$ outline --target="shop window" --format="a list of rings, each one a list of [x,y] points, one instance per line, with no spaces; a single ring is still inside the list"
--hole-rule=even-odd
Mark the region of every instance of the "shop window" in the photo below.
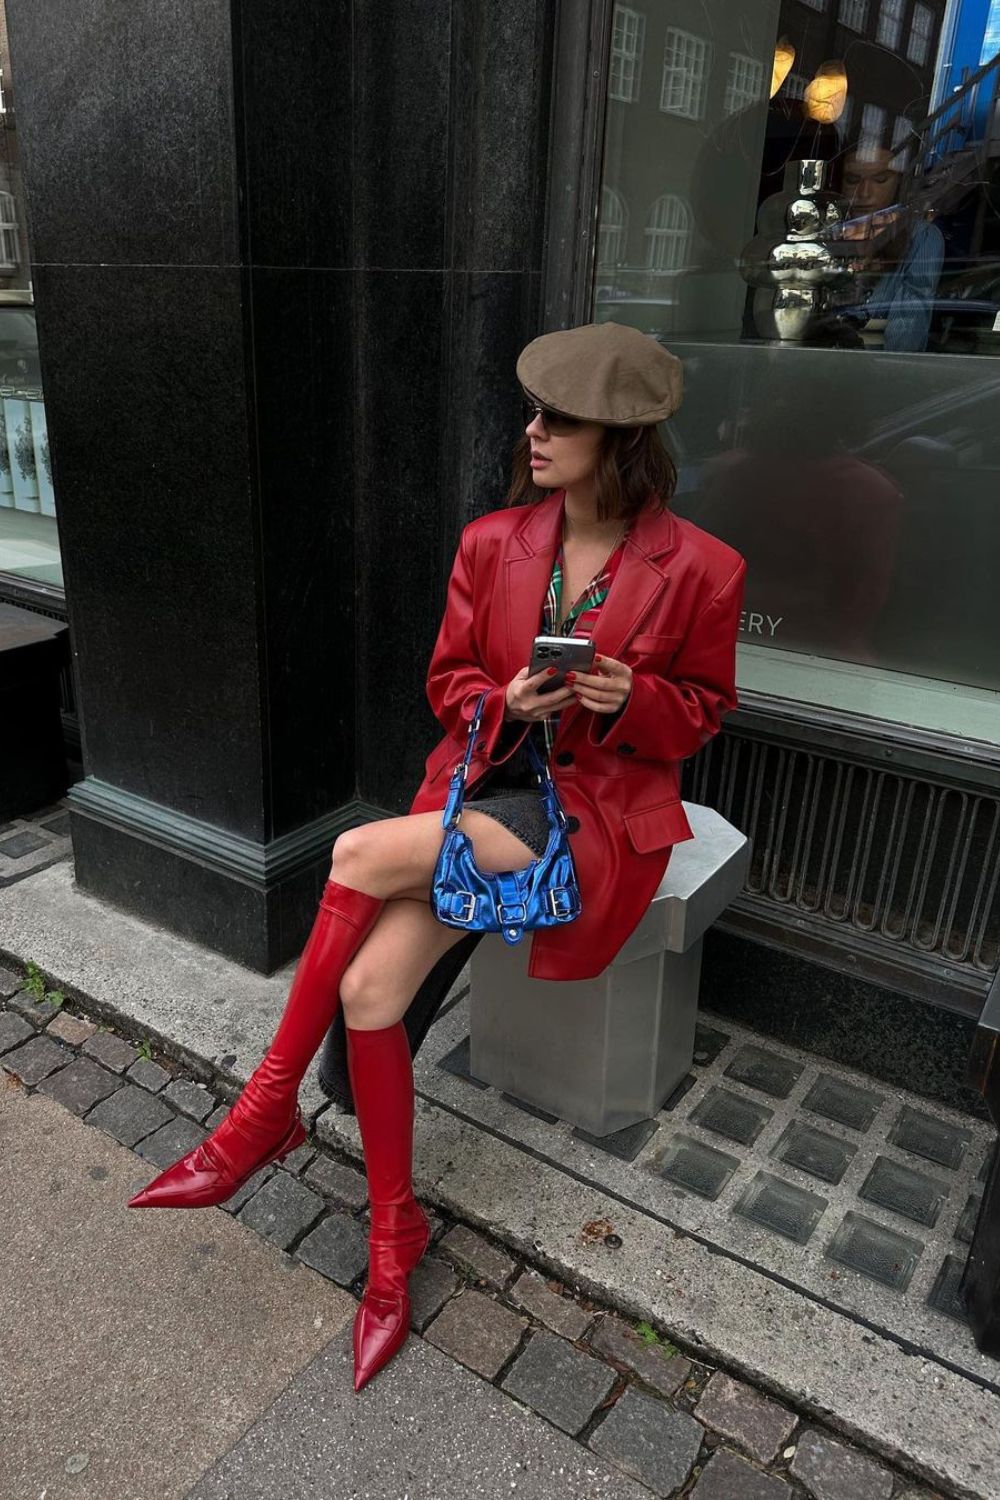
[[[910,61],[922,66],[928,61],[931,38],[934,30],[935,14],[928,6],[917,2],[914,6],[907,46],[907,57]]]
[[[838,18],[841,24],[860,33],[865,31],[868,18],[869,0],[840,0]]]
[[[634,102],[638,100],[644,38],[645,18],[640,11],[616,4],[614,11],[612,45],[609,78],[609,96],[622,102]]]
[[[729,66],[724,105],[725,113],[730,114],[754,104],[763,96],[763,63],[744,54],[732,52],[729,56]]]
[[[902,32],[905,0],[881,0],[876,36],[877,41],[890,50],[897,50]]]
[[[62,590],[62,581],[54,490],[45,407],[43,403],[25,221],[24,196],[14,109],[9,108],[11,96],[8,91],[0,109],[0,600],[4,597],[5,585],[14,585],[10,597],[23,597],[23,588],[32,584]],[[0,0],[0,80],[5,91],[11,90],[11,76],[5,18]]]
[[[675,28],[668,28],[665,41],[660,107],[664,112],[692,119],[700,119],[704,114],[708,64],[708,42],[703,38]]]
[[[655,200],[645,232],[647,240],[647,268],[658,273],[676,273],[687,265],[691,240],[691,216],[689,206],[675,194],[665,194]]]
[[[947,6],[899,0],[829,7],[840,27],[817,21],[807,0],[713,1],[711,40],[684,25],[695,10],[683,0],[666,0],[645,16],[646,43],[665,59],[661,89],[632,104],[608,98],[592,316],[630,324],[665,340],[685,361],[686,400],[667,431],[679,466],[675,509],[735,545],[749,560],[748,588],[740,638],[740,688],[949,734],[1000,742],[1000,639],[995,620],[995,565],[1000,553],[1000,363],[1000,228],[1000,56],[991,33],[942,27]],[[628,241],[627,204],[644,218]]]
[[[624,260],[627,238],[627,209],[621,195],[606,185],[601,191],[601,211],[598,230],[598,264],[602,267],[615,267]]]

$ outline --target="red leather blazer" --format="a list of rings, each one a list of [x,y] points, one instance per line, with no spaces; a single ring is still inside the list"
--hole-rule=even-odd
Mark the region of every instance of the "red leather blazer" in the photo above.
[[[580,826],[570,837],[581,891],[582,914],[571,924],[533,932],[528,973],[539,979],[579,980],[596,976],[607,966],[640,921],[665,871],[672,845],[693,836],[679,796],[679,765],[717,733],[722,716],[736,705],[735,650],[746,564],[736,551],[687,521],[646,507],[634,520],[619,570],[592,633],[598,652],[628,663],[634,682],[625,709],[616,716],[598,714],[575,703],[561,710],[551,768],[565,810]],[[528,661],[562,526],[564,491],[557,491],[535,504],[495,510],[465,525],[451,573],[445,611],[428,670],[427,696],[445,734],[426,759],[425,774],[408,811],[414,813],[443,809],[451,770],[463,755],[474,706],[484,688],[489,690],[468,781],[470,795],[487,771],[510,756],[529,728],[523,721],[504,722],[506,685]]]

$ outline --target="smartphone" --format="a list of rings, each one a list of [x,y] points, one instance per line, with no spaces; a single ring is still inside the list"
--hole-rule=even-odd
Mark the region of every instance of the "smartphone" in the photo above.
[[[589,671],[593,664],[595,653],[594,643],[589,638],[581,636],[538,636],[534,640],[528,675],[533,675],[542,670],[554,666],[557,672],[537,689],[540,694],[554,691],[565,685],[565,672],[572,670]]]

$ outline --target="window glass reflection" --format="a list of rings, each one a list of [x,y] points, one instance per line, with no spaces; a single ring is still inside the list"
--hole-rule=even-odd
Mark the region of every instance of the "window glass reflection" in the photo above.
[[[987,358],[1000,352],[1000,0],[759,0],[668,0],[615,12],[620,84],[608,102],[591,314],[662,335],[687,362],[687,398],[669,432],[681,463],[677,509],[735,543],[751,562],[740,678],[745,685],[964,734],[1000,736],[1000,633],[995,629],[992,574],[1000,549],[1000,365],[994,378]]]
[[[55,501],[45,407],[43,403],[34,312],[31,295],[25,201],[16,130],[16,93],[11,72],[5,12],[0,2],[0,586],[4,576],[62,587]]]
[[[771,292],[796,279],[792,245],[805,243],[805,231],[788,229],[786,210],[802,190],[798,164],[809,159],[823,162],[822,186],[837,202],[815,237],[833,269],[827,278],[805,264],[799,280],[820,287],[808,325],[777,336],[851,347],[930,352],[997,353],[1000,342],[1000,57],[989,50],[1000,31],[1000,8],[959,0],[946,30],[944,5],[915,0],[839,0],[835,9],[789,0],[745,7],[732,0],[671,0],[652,7],[614,7],[605,161],[595,288],[596,302],[614,302],[634,320],[658,320],[630,305],[660,300],[659,331],[749,338],[775,337],[773,319],[760,316],[761,255],[787,241],[772,265]],[[649,252],[650,232],[660,226],[690,234],[688,253],[661,258]],[[662,204],[690,205],[690,223],[656,224]],[[650,284],[669,267],[677,285]],[[964,12],[981,16],[978,32]]]

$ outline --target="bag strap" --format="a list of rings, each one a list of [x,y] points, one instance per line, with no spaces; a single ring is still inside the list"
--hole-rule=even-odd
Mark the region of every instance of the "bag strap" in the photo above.
[[[450,781],[448,798],[443,812],[442,826],[449,830],[456,827],[463,809],[466,783],[476,738],[480,728],[483,710],[489,689],[485,689],[480,695],[469,727],[464,757],[453,773]],[[550,822],[561,828],[567,821],[546,761],[539,753],[529,731],[524,740],[532,767],[538,776],[543,803]]]
[[[442,826],[449,830],[457,826],[464,805],[465,786],[475,742],[480,726],[483,707],[489,690],[485,689],[480,695],[469,726],[465,751],[463,759],[456,767],[450,780],[449,793],[442,817]]]
[[[524,742],[527,747],[528,753],[539,778],[541,796],[550,824],[563,829],[567,823],[567,818],[561,803],[546,760],[540,754],[529,730]]]

